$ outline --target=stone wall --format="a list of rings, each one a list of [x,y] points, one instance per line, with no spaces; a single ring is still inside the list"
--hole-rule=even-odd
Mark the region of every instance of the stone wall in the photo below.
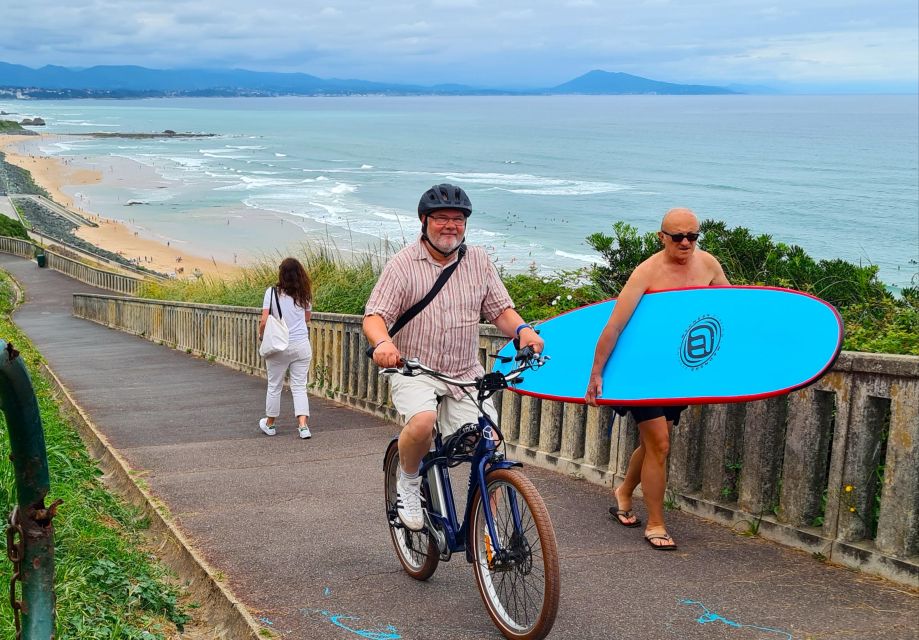
[[[829,374],[806,389],[755,403],[690,406],[672,436],[667,504],[724,524],[740,533],[759,535],[811,553],[815,556],[919,588],[919,357],[843,352]],[[623,476],[637,441],[637,429],[607,408],[548,401],[506,392],[496,398],[510,452],[517,459],[608,486]],[[110,296],[74,295],[75,315],[261,376],[265,367],[257,352],[258,309],[132,299]],[[388,399],[388,383],[365,356],[359,316],[314,313],[310,328],[314,355],[309,379],[313,392],[389,419],[397,419]],[[492,355],[507,341],[491,325],[481,325],[480,356],[487,368],[493,364]]]

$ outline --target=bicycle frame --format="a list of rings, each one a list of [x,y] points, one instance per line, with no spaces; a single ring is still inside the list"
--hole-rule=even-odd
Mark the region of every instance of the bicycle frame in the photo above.
[[[477,420],[462,425],[448,436],[443,434],[437,421],[431,449],[420,462],[421,494],[428,504],[421,510],[423,521],[419,524],[416,510],[411,516],[402,513],[405,488],[400,486],[399,438],[393,438],[383,459],[386,514],[395,552],[407,575],[421,582],[432,577],[440,561],[448,561],[454,552],[463,551],[472,567],[478,590],[493,622],[506,638],[544,638],[554,625],[559,603],[559,564],[556,538],[545,503],[531,481],[514,468],[523,464],[505,459],[501,430],[486,410],[486,402],[498,391],[521,380],[522,372],[539,368],[548,358],[525,346],[513,359],[518,364],[510,371],[495,371],[468,380],[456,379],[421,364],[417,359],[401,360],[398,367],[384,368],[381,373],[430,376],[459,389],[477,406]],[[460,518],[449,469],[469,463],[465,509]],[[403,516],[413,523],[411,529],[404,524]],[[503,364],[512,358],[497,356]]]
[[[491,500],[487,499],[487,476],[491,471],[524,466],[519,462],[507,460],[496,450],[503,437],[499,427],[491,420],[484,408],[484,402],[500,389],[507,388],[507,382],[516,378],[526,367],[518,368],[509,379],[498,373],[499,383],[489,374],[473,383],[455,380],[421,365],[417,361],[411,361],[414,369],[460,387],[467,396],[475,402],[479,412],[477,428],[479,438],[472,456],[449,457],[449,452],[444,452],[444,441],[439,429],[435,429],[434,450],[423,459],[419,472],[432,504],[425,511],[429,531],[436,540],[443,559],[448,559],[452,553],[465,550],[467,562],[474,562],[468,547],[473,497],[476,491],[480,491],[486,524],[492,547],[496,556],[501,557],[503,550],[495,528]],[[448,471],[449,467],[468,462],[471,466],[467,490],[467,500],[462,522],[458,521],[452,485]],[[520,513],[515,497],[510,495],[510,505],[516,531],[522,528]],[[477,393],[475,399],[469,391],[469,386],[475,386]],[[537,366],[545,361],[540,359]],[[399,371],[391,368],[392,373]]]
[[[486,477],[489,472],[495,469],[521,467],[522,463],[503,459],[492,460],[499,444],[488,435],[491,428],[501,433],[487,415],[480,415],[478,421],[479,441],[474,454],[469,462],[470,470],[465,509],[462,522],[458,521],[452,485],[448,471],[449,459],[442,453],[443,439],[440,433],[436,433],[434,456],[424,459],[419,473],[427,486],[433,509],[428,509],[428,515],[438,531],[444,534],[449,554],[465,550],[467,561],[472,562],[473,558],[469,554],[467,544],[473,499],[477,489],[483,497],[482,503],[489,534],[497,555],[501,552],[500,542],[496,534],[490,500],[485,499],[487,492]],[[515,524],[518,530],[521,526],[519,510],[513,499],[511,505]]]

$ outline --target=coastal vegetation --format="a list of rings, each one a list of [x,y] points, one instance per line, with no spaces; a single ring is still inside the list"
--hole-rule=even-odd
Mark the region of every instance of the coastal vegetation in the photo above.
[[[28,232],[21,222],[2,215],[0,215],[0,236],[20,238],[25,240],[29,240]]]
[[[25,129],[18,123],[14,121],[0,119],[0,135],[30,135],[34,132]]]
[[[744,227],[728,228],[722,221],[706,220],[701,224],[699,246],[715,255],[724,265],[726,274],[733,284],[787,287],[812,294],[833,304],[842,316],[846,327],[845,350],[919,355],[919,287],[904,288],[897,297],[878,279],[876,265],[859,266],[839,259],[815,260],[800,247],[774,241],[770,235],[755,235]],[[586,242],[603,257],[603,263],[591,267],[547,275],[539,273],[535,265],[526,273],[510,274],[500,268],[502,278],[523,317],[538,321],[568,310],[617,295],[636,265],[659,249],[656,232],[640,234],[635,227],[620,221],[613,225],[612,234],[593,233]],[[368,251],[352,260],[346,260],[330,246],[304,245],[298,255],[314,281],[314,311],[360,315],[386,257],[385,251]],[[152,298],[244,306],[260,306],[265,288],[274,283],[278,258],[264,258],[232,278],[224,279],[205,276],[195,281],[176,280],[147,285],[140,295]]]
[[[180,604],[181,591],[171,584],[174,580],[146,548],[143,531],[149,526],[141,512],[110,494],[102,484],[102,473],[90,457],[73,427],[56,403],[52,385],[39,368],[41,356],[9,318],[15,302],[14,289],[6,274],[0,272],[0,334],[18,349],[28,368],[36,394],[45,435],[51,481],[49,501],[60,498],[63,502],[54,521],[55,535],[57,638],[76,640],[148,640],[174,638],[190,619]],[[0,441],[0,512],[9,514],[15,501],[13,472],[8,439],[4,436]],[[14,627],[10,606],[1,606],[0,611],[0,628],[11,634]],[[9,585],[12,564],[0,561],[0,584]],[[0,413],[0,429],[6,430],[5,417]]]

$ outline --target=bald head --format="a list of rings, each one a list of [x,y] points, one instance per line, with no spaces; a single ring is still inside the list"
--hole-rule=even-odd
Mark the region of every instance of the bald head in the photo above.
[[[691,231],[696,232],[699,230],[699,223],[695,214],[689,208],[673,208],[668,211],[663,218],[661,225],[661,229],[671,233]]]

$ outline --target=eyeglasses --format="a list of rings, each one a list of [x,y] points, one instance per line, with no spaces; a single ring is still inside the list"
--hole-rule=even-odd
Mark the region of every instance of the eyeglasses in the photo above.
[[[696,232],[686,233],[680,233],[672,234],[662,230],[661,231],[664,235],[668,236],[676,243],[681,243],[684,239],[688,239],[691,242],[696,242],[700,235],[700,234]]]
[[[466,217],[451,217],[445,216],[429,215],[428,218],[430,221],[438,226],[444,226],[449,223],[453,223],[457,226],[464,226],[466,223]]]

